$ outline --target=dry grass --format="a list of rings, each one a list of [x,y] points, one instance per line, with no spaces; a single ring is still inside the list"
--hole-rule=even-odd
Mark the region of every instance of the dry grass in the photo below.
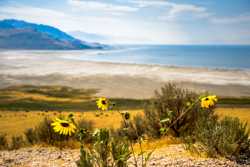
[[[218,108],[217,110],[216,108],[216,113],[221,117],[225,116],[238,117],[241,121],[246,122],[248,123],[248,127],[250,130],[250,108]]]
[[[8,138],[14,135],[22,135],[24,131],[28,128],[33,128],[44,119],[44,117],[54,118],[60,114],[65,116],[69,114],[69,112],[57,112],[53,111],[45,112],[38,111],[26,112],[22,111],[17,112],[9,111],[0,111],[0,133],[7,134]],[[84,119],[92,121],[94,125],[94,128],[113,128],[115,129],[119,127],[121,122],[121,115],[117,112],[114,111],[110,112],[104,112],[101,115],[100,112],[73,112],[76,120]],[[239,117],[243,121],[247,122],[250,130],[250,108],[219,108],[215,111],[220,117],[227,116]],[[152,145],[145,145],[146,148],[160,147],[167,143],[169,144],[173,144],[173,140],[168,138],[167,140],[165,139],[154,141],[148,142]],[[130,110],[131,115],[134,116],[139,113],[142,113],[142,110]],[[161,141],[165,141],[162,144]]]
[[[70,112],[57,112],[53,111],[45,112],[36,111],[30,112],[26,112],[0,111],[0,133],[8,134],[6,136],[18,135],[22,135],[24,131],[28,128],[33,128],[46,117],[53,118],[60,115],[68,115]],[[104,112],[101,115],[100,112],[74,112],[75,118],[77,120],[84,119],[89,120],[93,122],[95,128],[113,128],[115,129],[119,127],[121,122],[121,115],[117,112],[114,111],[110,112]],[[215,111],[220,117],[224,116],[228,116],[239,117],[243,121],[247,122],[250,129],[250,108],[219,108]],[[129,110],[133,117],[138,113],[142,113],[142,110]]]
[[[26,112],[0,111],[0,133],[6,133],[9,140],[12,135],[23,135],[23,132],[28,128],[33,128],[41,121],[46,117],[54,118],[60,114],[65,116],[69,114],[69,112],[56,112],[52,111],[46,112],[36,111],[30,112]],[[167,136],[160,139],[153,139],[145,140],[142,145],[144,151],[155,150],[161,154],[166,154],[169,156],[180,156],[179,153],[185,156],[198,157],[202,157],[202,155],[193,153],[185,150],[186,151],[177,152],[175,147],[171,148],[171,144],[180,144],[181,140]],[[92,112],[73,112],[76,120],[84,119],[89,120],[93,122],[95,128],[114,128],[114,129],[119,127],[121,122],[121,117],[119,113],[114,111],[110,112],[104,112],[101,115],[100,112]],[[215,111],[220,117],[227,116],[239,117],[243,121],[248,122],[248,126],[250,130],[250,108],[219,108]],[[142,113],[142,110],[129,110],[132,116],[132,117],[139,113]],[[136,153],[140,153],[140,149],[139,144],[135,144],[134,147]],[[71,145],[76,144],[75,142]],[[178,153],[178,155],[175,154]]]
[[[8,135],[6,136],[18,135],[22,135],[24,131],[28,128],[33,128],[39,123],[46,117],[52,118],[52,119],[60,115],[64,115],[66,116],[70,113],[68,112],[53,112],[55,111],[47,112],[34,111],[32,112],[26,112],[0,111],[0,133],[3,133]],[[84,119],[89,120],[93,122],[95,128],[118,128],[120,125],[121,121],[121,117],[119,113],[114,111],[110,112],[103,112],[101,115],[101,112],[73,112],[76,120]],[[132,117],[139,113],[143,111],[139,110],[130,110]]]
[[[86,111],[95,110],[96,106],[95,102],[97,97],[96,96],[97,90],[93,89],[76,89],[68,87],[62,86],[41,86],[23,85],[19,85],[21,86],[16,86],[0,89],[0,110],[9,111],[47,111],[45,110],[52,111]],[[116,103],[116,109],[142,109],[147,100],[142,99],[132,99],[116,98],[112,98],[112,102]]]
[[[0,133],[4,133],[9,136],[14,135],[20,135],[28,128],[32,128],[36,126],[45,117],[53,118],[60,115],[60,114],[68,116],[69,112],[54,112],[56,111],[42,112],[38,111],[26,112],[0,111]],[[83,119],[89,120],[93,122],[95,128],[119,128],[121,121],[121,115],[117,112],[114,111],[110,112],[104,112],[101,115],[100,112],[74,112],[75,118],[76,120]],[[220,117],[224,116],[228,116],[239,117],[243,121],[247,122],[250,129],[250,108],[219,108],[215,111]],[[131,110],[129,111],[134,117],[138,113],[142,113],[142,110]]]
[[[159,139],[153,139],[145,140],[142,142],[142,146],[144,151],[148,151],[157,149],[161,148],[166,147],[171,144],[178,144],[182,143],[180,139],[174,138],[169,136],[165,136]],[[140,147],[138,143],[137,142],[134,146],[135,151],[139,153],[140,151]]]
[[[11,100],[16,100],[27,99],[31,99],[35,101],[40,101],[57,102],[80,102],[87,101],[83,98],[78,97],[74,98],[67,98],[53,97],[45,95],[32,93],[20,92],[14,91],[12,92],[8,92],[8,96],[11,97]]]

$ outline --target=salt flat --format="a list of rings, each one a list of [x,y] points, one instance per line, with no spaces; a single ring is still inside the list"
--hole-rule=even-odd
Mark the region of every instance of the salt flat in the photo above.
[[[152,96],[155,89],[159,88],[163,84],[170,81],[172,82],[176,82],[180,85],[197,91],[208,91],[225,96],[250,96],[250,70],[240,70],[197,68],[189,67],[181,67],[154,65],[130,64],[112,63],[102,62],[84,61],[65,58],[65,54],[58,53],[56,52],[52,54],[45,54],[42,52],[31,53],[22,51],[0,51],[0,87],[5,87],[10,85],[19,84],[52,85],[64,85],[82,88],[96,88],[100,90],[99,94],[111,97],[142,98],[148,98]]]

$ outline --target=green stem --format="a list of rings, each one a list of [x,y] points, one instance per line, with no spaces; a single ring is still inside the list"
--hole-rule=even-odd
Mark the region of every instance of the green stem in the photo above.
[[[139,140],[140,153],[141,155],[142,167],[144,164],[144,157],[142,147],[141,139],[136,128],[132,125],[133,130],[135,131],[136,135]]]
[[[144,161],[143,163],[144,159],[143,152],[142,148],[141,139],[139,139],[139,142],[141,154],[142,166],[144,166]],[[146,164],[145,163],[145,165],[146,165]]]
[[[130,140],[128,140],[129,142],[130,147],[132,152],[135,164],[136,167],[138,167],[138,164],[135,154],[132,143]],[[118,110],[117,109],[118,112],[121,116],[125,126],[125,128],[128,128],[128,126],[125,119],[123,117],[122,113]]]
[[[191,103],[193,104],[189,106],[186,110],[187,111],[185,111],[173,122],[171,122],[173,123],[168,126],[168,129],[172,127],[172,126],[176,124],[176,122],[182,118],[195,104],[199,101],[199,99],[197,100],[193,103]]]

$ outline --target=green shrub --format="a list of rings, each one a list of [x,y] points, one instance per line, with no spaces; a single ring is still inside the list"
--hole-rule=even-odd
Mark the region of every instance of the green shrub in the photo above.
[[[80,119],[77,124],[79,130],[80,129],[86,129],[90,131],[93,131],[93,123],[94,122],[90,121],[84,119]]]
[[[155,98],[151,102],[151,103],[147,105],[144,111],[145,119],[147,127],[148,136],[159,137],[163,134],[159,131],[163,128],[169,128],[169,133],[173,134],[174,136],[178,137],[189,131],[192,131],[195,122],[198,116],[199,106],[195,103],[198,99],[198,95],[186,89],[178,88],[175,84],[169,83],[162,87],[160,92],[158,91],[155,92]],[[183,114],[188,111],[189,113]],[[179,119],[180,115],[182,117]]]
[[[3,150],[8,149],[8,143],[6,137],[6,135],[4,134],[0,134],[0,150]]]
[[[86,137],[91,134],[85,132],[84,130],[80,135],[80,140],[82,143],[80,151],[80,158],[76,163],[78,167],[91,167],[96,166],[107,167],[112,166],[123,167],[127,167],[127,162],[131,154],[127,142],[119,138],[120,139],[115,139],[114,137],[110,135],[110,131],[107,129],[98,129],[92,134],[93,138],[93,143],[87,147],[84,139]]]
[[[111,140],[110,134],[108,129],[97,129],[99,130],[95,131],[93,135],[94,141],[93,149],[94,149],[96,153],[95,158],[103,167],[108,167],[108,161],[110,150],[110,138]]]
[[[37,143],[38,140],[37,137],[36,133],[35,133],[33,128],[28,128],[30,129],[26,129],[24,133],[25,137],[26,137],[26,141],[30,144],[32,145],[33,144]]]
[[[128,162],[127,164],[129,158],[130,158],[131,153],[129,149],[129,146],[127,142],[124,142],[124,140],[116,139],[114,138],[111,143],[111,152],[113,160],[114,160],[114,165],[115,163],[117,167],[126,167],[128,166]]]
[[[91,148],[83,147],[84,143],[84,138],[88,136],[88,132],[87,134],[86,131],[82,131],[82,132],[80,135],[80,140],[82,143],[80,153],[80,159],[77,163],[77,165],[81,167],[89,166],[93,165],[92,166],[98,165],[97,166],[107,167],[109,166],[110,148],[110,135],[109,130],[105,129],[98,129],[93,133],[93,137],[94,143],[89,147]]]
[[[44,120],[36,127],[34,131],[37,137],[39,143],[40,142],[45,143],[50,145],[54,145],[56,146],[60,145],[61,142],[65,140],[68,140],[68,137],[66,136],[61,135],[54,132],[53,128],[51,126],[52,120],[48,119],[49,118],[44,118]]]
[[[51,127],[52,120],[46,117],[45,117],[43,121],[37,126],[33,129],[27,129],[25,132],[26,139],[29,144],[33,144],[40,143],[46,144],[59,147],[67,146],[67,142],[74,139],[74,136],[66,136],[55,133],[52,126]]]
[[[81,119],[77,124],[77,129],[81,130],[77,133],[79,133],[82,129],[83,130],[89,134],[84,137],[84,142],[87,143],[91,143],[93,139],[91,135],[90,134],[92,131],[93,133],[93,123],[92,121],[88,121],[84,119]]]
[[[117,137],[118,138],[123,138],[125,137],[129,139],[129,140],[136,141],[138,138],[136,134],[136,131],[135,131],[133,122],[129,121],[130,122],[126,122],[126,126],[123,122],[123,120],[119,129],[118,127],[118,129],[114,131],[113,135]]]
[[[208,117],[204,117],[198,121],[194,133],[195,140],[201,143],[205,148],[208,155],[214,157],[219,155],[225,157],[230,158],[234,158],[238,159],[243,156],[249,156],[248,158],[250,158],[249,152],[250,152],[250,146],[249,131],[247,131],[247,124],[245,124],[241,123],[239,119],[237,118],[226,117],[221,120],[215,119],[217,118]]]
[[[133,119],[134,125],[137,132],[138,136],[144,136],[142,135],[146,134],[146,124],[144,116],[140,115],[142,114],[137,114]]]
[[[12,150],[21,148],[22,147],[25,145],[25,142],[22,136],[12,136],[11,141],[10,149]]]
[[[65,146],[70,147],[74,147],[76,146],[72,143],[75,141],[77,141],[76,135],[78,134],[76,132],[75,135],[69,136],[61,135],[57,133],[55,133],[52,126],[51,127],[52,120],[46,117],[45,117],[42,122],[39,123],[35,128],[31,128],[27,129],[26,130],[24,133],[27,143],[31,144],[31,145],[39,143],[44,144],[53,145],[51,146],[61,147]],[[93,122],[84,120],[85,119],[81,119],[77,124],[79,130],[82,129],[84,129],[90,132],[94,131],[93,130]],[[88,136],[88,138],[85,138],[87,143],[90,143],[92,140],[91,136]],[[73,142],[68,142],[71,141]]]
[[[129,119],[124,122],[124,120],[121,121],[121,126],[117,130],[113,130],[113,135],[117,137],[115,138],[123,138],[125,137],[129,139],[129,140],[136,141],[139,137],[143,137],[143,136],[146,132],[145,118],[140,114],[138,114],[131,120]],[[123,115],[122,115],[123,117],[125,116]]]
[[[94,167],[94,161],[93,157],[87,148],[82,145],[81,144],[80,153],[80,159],[76,161],[76,163],[77,167]]]

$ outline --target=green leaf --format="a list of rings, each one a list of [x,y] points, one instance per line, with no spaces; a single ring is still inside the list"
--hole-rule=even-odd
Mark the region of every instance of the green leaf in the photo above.
[[[166,128],[160,128],[160,132],[163,136],[164,135],[167,133],[168,129]]]
[[[128,128],[123,128],[124,131],[128,131],[130,129]]]
[[[153,149],[151,152],[150,150],[150,152],[146,154],[145,159],[146,163],[150,158],[151,156],[154,151]]]
[[[166,119],[163,119],[159,122],[161,123],[165,123],[170,122],[170,119],[168,118],[164,118]]]

